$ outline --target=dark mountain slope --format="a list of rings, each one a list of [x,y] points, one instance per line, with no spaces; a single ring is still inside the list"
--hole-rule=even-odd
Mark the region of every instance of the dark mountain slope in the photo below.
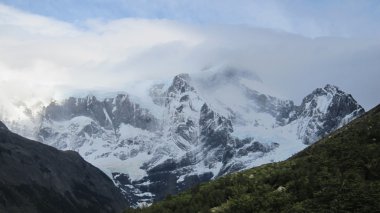
[[[75,151],[69,151],[63,152],[38,142],[32,141],[24,138],[11,132],[0,121],[0,212],[5,212],[9,213],[18,212],[38,213],[65,212],[75,213],[76,212],[120,212],[128,205],[121,194],[108,177],[98,169],[85,161]]]
[[[364,115],[345,126],[287,160],[282,162],[269,164],[243,172],[232,174],[218,179],[209,183],[202,184],[188,191],[172,197],[168,197],[163,201],[144,209],[126,210],[126,212],[182,212],[274,212],[379,212],[380,206],[380,105]]]

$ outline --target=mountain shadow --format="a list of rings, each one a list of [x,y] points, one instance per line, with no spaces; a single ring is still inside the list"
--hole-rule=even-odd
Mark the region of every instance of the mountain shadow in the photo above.
[[[0,121],[0,212],[15,213],[21,212],[36,213],[68,212],[72,213],[101,212],[107,213],[120,212],[128,206],[123,196],[113,183],[111,179],[98,169],[85,161],[79,154],[73,151],[60,151],[54,148],[41,143],[26,139],[9,131],[4,124]]]

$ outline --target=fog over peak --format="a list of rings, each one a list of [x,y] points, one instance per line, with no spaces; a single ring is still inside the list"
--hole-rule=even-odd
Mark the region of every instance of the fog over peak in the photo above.
[[[302,97],[309,92],[328,83],[337,85],[345,91],[352,94],[367,110],[378,104],[380,87],[378,83],[380,62],[380,39],[365,37],[321,37],[315,38],[273,29],[253,27],[245,25],[197,24],[165,19],[125,18],[110,20],[89,19],[79,25],[26,12],[0,4],[0,98],[3,103],[10,99],[37,100],[48,100],[61,98],[79,91],[103,90],[108,91],[124,91],[128,84],[149,80],[171,79],[175,75],[181,73],[199,74],[207,67],[227,66],[255,73],[266,86],[280,92],[286,97],[300,102]]]

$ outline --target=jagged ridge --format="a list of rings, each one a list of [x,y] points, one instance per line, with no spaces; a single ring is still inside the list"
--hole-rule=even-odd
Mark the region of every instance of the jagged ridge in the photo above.
[[[306,147],[303,143],[310,144],[364,112],[352,97],[332,85],[314,91],[304,99],[301,105],[297,107],[291,100],[284,100],[257,91],[242,83],[239,79],[250,75],[241,75],[235,70],[214,74],[223,76],[211,76],[212,91],[224,91],[224,95],[231,93],[242,98],[240,102],[229,102],[209,91],[202,80],[192,79],[186,74],[177,75],[169,85],[161,84],[154,85],[147,90],[151,97],[151,105],[139,104],[128,95],[117,95],[116,97],[99,100],[93,96],[82,98],[70,98],[60,103],[51,103],[44,111],[38,135],[42,142],[64,150],[76,150],[87,160],[107,173],[123,191],[133,205],[162,199],[167,195],[179,192],[197,183],[210,180],[219,176],[273,161],[283,160]],[[233,81],[223,80],[220,84],[214,79],[228,79],[233,77]]]
[[[156,203],[149,207],[141,209],[127,209],[125,213],[153,213],[182,212],[246,212],[376,212],[380,207],[380,167],[379,160],[380,142],[380,104],[366,114],[345,126],[287,160],[279,163],[272,163],[246,171],[228,175],[211,182],[199,185],[179,195],[167,197],[164,201]]]

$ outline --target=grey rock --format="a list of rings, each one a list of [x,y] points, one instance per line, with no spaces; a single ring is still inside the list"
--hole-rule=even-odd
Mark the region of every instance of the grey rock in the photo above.
[[[76,98],[72,97],[65,100],[60,104],[53,102],[45,108],[43,117],[48,120],[58,121],[67,120],[79,116],[84,116],[89,117],[96,121],[101,127],[105,127],[107,129],[114,129],[119,127],[121,123],[130,124],[139,128],[150,130],[153,130],[157,128],[157,120],[151,115],[147,109],[142,108],[137,104],[131,101],[130,100],[128,95],[120,94],[114,98],[110,98],[100,101],[94,96],[88,96],[85,98]]]
[[[364,113],[365,111],[354,99],[351,95],[344,92],[335,86],[327,84],[324,88],[318,88],[304,98],[300,106],[296,107],[292,117],[289,118],[289,122],[299,119],[308,118],[307,124],[303,124],[307,127],[304,134],[299,136],[303,139],[305,144],[309,144],[330,133],[341,126]],[[321,108],[319,101],[327,98],[331,100],[328,105],[322,106],[324,108]]]

